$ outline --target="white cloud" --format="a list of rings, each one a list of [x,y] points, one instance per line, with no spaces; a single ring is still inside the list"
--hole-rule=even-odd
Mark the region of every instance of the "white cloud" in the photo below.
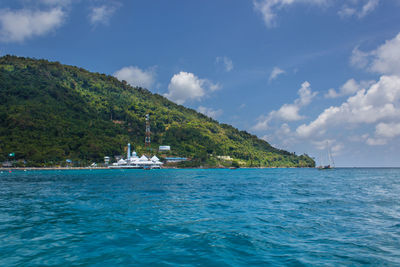
[[[300,98],[299,98],[295,100],[295,104],[299,106],[305,106],[311,103],[312,99],[317,95],[317,92],[312,92],[310,83],[307,81],[305,81],[301,86],[301,87],[298,92]]]
[[[361,11],[358,14],[358,15],[360,18],[364,17],[370,13],[375,10],[379,3],[379,0],[368,0],[362,7]]]
[[[114,4],[103,5],[94,7],[91,8],[89,16],[89,19],[92,25],[96,25],[100,24],[107,25],[109,22],[111,18],[119,6],[119,5],[114,3]]]
[[[346,4],[342,6],[341,10],[339,10],[338,14],[343,18],[355,16],[359,18],[363,18],[364,17],[375,10],[378,6],[379,4],[379,0],[363,0],[365,1],[361,1],[361,5],[359,5],[358,1],[350,1],[351,6],[349,6],[346,2]]]
[[[264,130],[268,130],[269,128],[269,123],[272,119],[272,116],[266,116],[262,115],[257,119],[258,121],[252,128],[252,129],[257,131]],[[268,114],[271,115],[271,114],[272,113]]]
[[[199,100],[205,96],[208,90],[213,91],[220,89],[220,86],[206,79],[201,79],[196,76],[192,73],[185,72],[181,71],[180,73],[174,75],[171,79],[170,83],[168,87],[169,92],[163,96],[179,104],[182,104],[189,100]]]
[[[222,115],[223,111],[220,109],[216,109],[208,108],[203,106],[199,106],[198,109],[199,112],[204,114],[205,115],[214,119],[215,119],[221,115]]]
[[[276,13],[280,10],[291,5],[299,3],[316,5],[320,6],[324,6],[332,1],[330,0],[253,0],[253,5],[256,11],[261,14],[266,25],[269,28],[277,26],[276,17],[277,17]]]
[[[368,87],[375,82],[373,81],[362,81],[359,83],[355,80],[350,78],[347,82],[340,87],[338,92],[333,89],[334,88],[329,89],[328,93],[324,95],[327,98],[335,98],[348,95],[352,95],[361,89]]]
[[[117,79],[121,81],[124,80],[128,82],[131,86],[137,87],[141,87],[149,89],[154,84],[155,80],[155,74],[154,67],[147,70],[143,70],[138,67],[134,66],[126,66],[128,67],[124,67],[117,71],[113,74]]]
[[[287,123],[283,123],[278,131],[280,131],[278,132],[284,135],[289,135],[291,134],[291,130],[288,124]]]
[[[283,104],[280,109],[272,113],[269,113],[274,116],[272,117],[283,119],[281,120],[288,121],[295,121],[300,120],[304,117],[300,115],[299,114],[300,107],[294,104]]]
[[[222,63],[224,67],[225,71],[230,72],[234,67],[233,62],[229,57],[223,56],[225,57],[217,57],[216,59],[216,63]]]
[[[310,104],[312,100],[317,94],[317,92],[312,92],[311,87],[309,82],[305,81],[301,86],[301,87],[298,91],[299,98],[298,98],[291,104],[285,104],[281,106],[278,110],[273,110],[266,116],[261,116],[258,120],[257,124],[252,128],[255,130],[264,130],[268,129],[269,122],[275,119],[286,121],[297,121],[305,118],[299,114],[301,108]]]
[[[356,48],[354,49],[352,54],[351,61],[352,65],[362,68],[366,68],[370,71],[382,74],[391,75],[400,75],[400,32],[396,37],[392,39],[387,41],[382,45],[375,50],[368,52],[363,52]]]
[[[358,47],[355,47],[352,52],[352,57],[351,55],[350,61],[351,65],[355,66],[359,68],[363,68],[367,66],[369,61],[369,54],[365,52],[361,51],[360,51]]]
[[[317,6],[322,7],[328,7],[335,6],[335,0],[253,0],[253,4],[254,8],[257,12],[261,14],[266,26],[269,28],[277,26],[277,13],[281,10],[288,7],[292,6],[296,4],[304,4]],[[355,16],[359,18],[363,18],[375,10],[379,4],[379,0],[352,0],[346,2],[338,12],[339,16],[344,17],[351,17]]]
[[[205,86],[206,85],[209,89],[209,90],[213,92],[214,91],[220,90],[221,89],[221,85],[218,83],[213,83],[210,81],[206,79],[204,79]]]
[[[377,124],[375,128],[375,137],[371,137],[367,139],[367,144],[371,145],[372,146],[385,145],[390,140],[398,136],[400,136],[400,123],[396,122],[386,123],[382,122],[378,124]]]
[[[400,77],[394,76],[382,76],[379,81],[371,86],[368,90],[362,89],[357,92],[356,95],[349,97],[346,102],[341,105],[336,107],[332,106],[324,110],[315,120],[308,124],[303,124],[296,129],[297,134],[302,137],[307,137],[324,134],[328,128],[340,125],[346,125],[369,124],[376,123],[382,120],[389,120],[398,119],[400,115]]]
[[[326,149],[330,148],[330,144],[331,144],[336,141],[331,139],[330,139],[326,139],[324,140],[312,141],[312,144],[317,148],[315,149],[322,150],[328,150]]]
[[[269,77],[269,81],[271,81],[277,78],[279,75],[287,73],[282,69],[281,69],[278,67],[274,67]]]
[[[339,11],[338,13],[340,17],[344,18],[354,16],[352,15],[356,14],[357,10],[356,9],[352,7],[348,7],[347,5],[344,5]]]
[[[400,123],[379,123],[376,127],[376,135],[383,137],[387,137],[392,138],[397,136],[400,135]]]
[[[47,11],[36,10],[36,11],[25,9],[14,11],[7,9],[0,10],[0,41],[7,42],[21,42],[32,37],[44,35],[61,26],[65,18],[65,12],[60,8],[54,8]]]
[[[373,51],[373,59],[370,67],[371,71],[372,71],[384,74],[395,74],[400,75],[400,32],[394,39],[386,41],[386,43],[376,49],[378,50]]]
[[[56,6],[66,6],[70,4],[72,0],[40,0],[40,2],[47,5]]]
[[[358,82],[353,79],[348,80],[338,91],[331,89],[325,97],[335,97],[354,94],[339,106],[332,106],[326,109],[314,120],[307,124],[300,125],[296,130],[297,136],[305,138],[315,139],[323,136],[330,135],[336,131],[343,133],[348,128],[353,130],[358,128],[369,129],[371,126],[375,128],[375,132],[371,134],[367,133],[360,136],[348,136],[349,142],[364,142],[371,146],[385,145],[395,138],[400,137],[400,33],[394,38],[389,40],[372,51],[366,52],[361,51],[357,48],[354,48],[351,60],[352,64],[372,72],[376,72],[382,75],[377,82],[367,81]]]
[[[340,151],[341,151],[345,148],[344,144],[340,143],[338,144],[337,144],[333,146],[332,147],[331,149],[333,153],[333,155],[338,155]]]
[[[283,123],[280,127],[275,130],[274,133],[269,136],[269,139],[278,141],[280,147],[282,147],[282,146],[286,149],[292,144],[294,144],[296,140],[290,127],[288,124],[289,123]]]
[[[387,144],[387,140],[382,138],[368,138],[366,142],[368,145],[373,146],[383,145]]]

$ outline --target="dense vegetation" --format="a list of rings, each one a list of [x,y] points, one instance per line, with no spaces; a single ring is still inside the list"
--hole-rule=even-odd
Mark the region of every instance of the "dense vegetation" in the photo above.
[[[63,65],[59,63],[12,56],[0,57],[0,162],[8,160],[8,153],[15,152],[15,160],[31,166],[56,165],[65,164],[66,159],[70,159],[78,165],[85,165],[91,162],[102,162],[104,155],[112,156],[125,154],[126,145],[129,141],[140,154],[144,152],[145,113],[151,114],[152,142],[152,153],[155,153],[159,145],[171,145],[171,155],[184,156],[192,159],[188,166],[206,165],[213,166],[231,164],[215,157],[220,155],[229,156],[234,159],[234,164],[244,166],[314,166],[314,161],[306,155],[300,156],[274,148],[264,141],[244,131],[240,131],[229,125],[220,123],[191,109],[176,104],[159,95],[142,88],[135,88],[108,75],[90,72],[81,68]]]

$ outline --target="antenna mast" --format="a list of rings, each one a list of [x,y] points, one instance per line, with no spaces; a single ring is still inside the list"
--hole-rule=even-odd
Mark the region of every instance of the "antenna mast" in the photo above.
[[[151,137],[150,124],[150,119],[149,114],[146,114],[146,125],[145,142],[145,148],[148,150],[150,147],[151,140],[150,135]]]

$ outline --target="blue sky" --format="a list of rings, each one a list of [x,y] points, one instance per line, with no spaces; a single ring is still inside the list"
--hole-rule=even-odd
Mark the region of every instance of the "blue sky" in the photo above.
[[[166,96],[173,101],[195,109],[220,121],[255,134],[276,146],[299,154],[308,153],[318,159],[324,155],[327,141],[332,149],[337,166],[400,166],[400,0],[221,0],[207,1],[161,0],[131,1],[111,0],[0,0],[0,55],[10,54],[45,59],[82,67],[94,72],[106,73]]]

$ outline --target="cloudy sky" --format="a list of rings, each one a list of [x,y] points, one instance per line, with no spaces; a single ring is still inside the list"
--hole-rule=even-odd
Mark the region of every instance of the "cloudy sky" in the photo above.
[[[316,158],[324,157],[327,142],[332,149],[337,166],[400,166],[400,0],[204,0],[200,1],[168,0],[0,0],[0,55],[10,54],[45,59],[82,67],[95,72],[110,74],[135,86],[145,87],[178,103],[197,110],[220,121],[255,134],[276,146],[299,154],[307,153]]]

